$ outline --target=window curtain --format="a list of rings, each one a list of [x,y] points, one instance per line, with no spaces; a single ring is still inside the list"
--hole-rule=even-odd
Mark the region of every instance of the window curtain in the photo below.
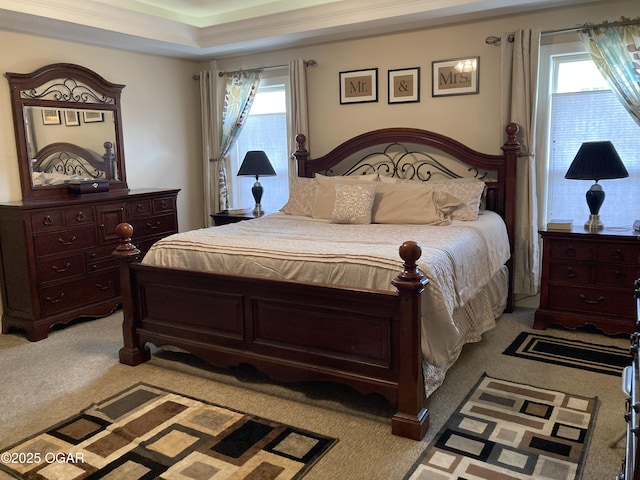
[[[297,168],[296,161],[292,154],[296,151],[297,147],[296,138],[297,134],[304,134],[308,139],[308,110],[307,87],[307,78],[306,74],[307,62],[301,59],[292,59],[289,63],[289,77],[290,93],[289,118],[290,150],[291,154],[289,157],[289,175],[290,183],[297,174]]]
[[[633,23],[627,24],[623,18],[622,22],[605,23],[598,26],[592,26],[586,25],[585,29],[578,32],[581,39],[595,64],[635,121],[640,125],[640,19],[636,19]]]
[[[220,209],[225,210],[229,208],[229,201],[227,177],[227,157],[241,131],[255,98],[262,74],[262,70],[253,70],[237,72],[224,76],[224,100],[222,104],[222,117],[220,133],[220,145],[217,157],[219,169],[218,173],[219,179],[218,190]]]
[[[202,152],[204,204],[204,225],[207,226],[211,224],[211,214],[221,210],[219,200],[218,190],[219,178],[219,171],[214,152],[218,151],[218,137],[216,134],[217,102],[215,73],[212,70],[199,72],[200,99],[201,107]]]
[[[520,126],[519,139],[522,146],[522,153],[517,168],[516,223],[515,227],[514,252],[514,292],[519,294],[534,295],[538,293],[540,281],[540,250],[538,236],[535,155],[534,151],[538,69],[541,29],[527,29],[501,35],[501,116],[503,125],[513,122]]]

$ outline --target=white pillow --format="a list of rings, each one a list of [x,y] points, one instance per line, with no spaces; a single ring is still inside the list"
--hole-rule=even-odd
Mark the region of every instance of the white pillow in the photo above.
[[[354,184],[369,183],[377,181],[379,175],[375,174],[352,176],[325,176],[320,174],[316,174],[316,179],[318,183],[318,190],[315,198],[315,202],[312,211],[312,217],[330,220],[335,206],[335,186],[337,183],[346,184]]]
[[[279,210],[286,214],[305,216],[311,216],[315,202],[316,195],[318,190],[318,183],[315,178],[297,177],[292,181],[288,202]]]
[[[335,185],[335,201],[334,208],[331,219],[332,223],[353,224],[370,224],[377,182],[369,182],[361,184],[343,184],[339,183]]]

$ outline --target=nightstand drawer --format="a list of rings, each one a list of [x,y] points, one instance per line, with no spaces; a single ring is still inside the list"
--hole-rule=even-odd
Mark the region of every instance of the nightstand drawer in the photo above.
[[[640,244],[636,245],[626,245],[604,244],[598,245],[598,251],[597,255],[598,261],[623,264],[628,265],[640,265]]]
[[[592,268],[590,264],[577,262],[561,262],[555,261],[549,263],[549,277],[552,281],[557,282],[576,284],[584,284],[591,283],[592,279]]]
[[[591,288],[580,286],[569,286],[549,285],[548,305],[550,309],[580,312],[618,317],[627,317],[633,320],[636,314],[634,302],[628,299],[633,299],[633,290],[611,290],[603,288]]]
[[[638,267],[608,264],[596,265],[595,284],[606,285],[615,287],[628,289],[629,293],[633,291],[635,279],[639,277],[639,271]]]
[[[596,258],[596,244],[575,242],[567,240],[555,240],[550,242],[549,258],[556,259],[583,261],[590,261]]]

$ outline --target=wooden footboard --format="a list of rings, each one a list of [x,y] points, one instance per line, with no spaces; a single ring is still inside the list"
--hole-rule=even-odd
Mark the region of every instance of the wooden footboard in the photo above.
[[[398,409],[392,420],[392,433],[417,440],[423,438],[429,423],[422,372],[420,295],[428,281],[415,265],[422,252],[416,242],[406,242],[398,249],[405,267],[391,283],[398,289],[396,293],[177,269],[162,268],[138,263],[139,251],[129,242],[133,229],[130,224],[120,224],[117,229],[121,242],[114,253],[121,261],[121,285],[124,318],[123,327],[124,345],[119,354],[121,363],[136,365],[150,359],[148,341],[158,346],[169,345],[179,347],[218,367],[226,367],[248,363],[278,381],[300,381],[311,380],[334,381],[349,385],[364,393],[376,392],[383,395]]]

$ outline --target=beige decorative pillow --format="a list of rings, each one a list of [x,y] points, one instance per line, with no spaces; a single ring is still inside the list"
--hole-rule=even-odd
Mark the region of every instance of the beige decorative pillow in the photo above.
[[[371,182],[364,184],[336,184],[335,189],[335,204],[331,219],[332,223],[355,224],[367,224],[371,223],[371,217],[377,183]]]
[[[438,192],[428,185],[421,182],[405,183],[393,183],[379,182],[376,192],[372,216],[372,223],[403,224],[420,224],[447,225],[451,223],[451,214],[463,204],[459,199],[445,192]]]
[[[284,213],[292,215],[311,216],[318,188],[318,183],[315,178],[297,177],[292,182],[288,200],[286,204],[279,210]]]
[[[457,220],[468,221],[477,220],[486,187],[484,182],[475,178],[461,178],[437,180],[432,180],[424,182],[417,180],[386,177],[381,175],[379,179],[381,183],[392,184],[417,184],[430,186],[436,190],[448,193],[462,201],[461,206],[452,213],[452,219]]]
[[[348,176],[336,176],[334,177],[317,174],[315,178],[318,183],[318,190],[315,198],[315,202],[312,211],[312,217],[330,220],[335,206],[335,186],[337,183],[344,184],[358,184],[375,182],[378,178],[378,174],[362,175],[350,177]]]
[[[469,221],[477,220],[480,208],[481,200],[486,187],[485,183],[476,179],[453,179],[455,180],[428,182],[436,190],[448,193],[462,200],[463,205],[452,213],[452,219],[456,220]]]

